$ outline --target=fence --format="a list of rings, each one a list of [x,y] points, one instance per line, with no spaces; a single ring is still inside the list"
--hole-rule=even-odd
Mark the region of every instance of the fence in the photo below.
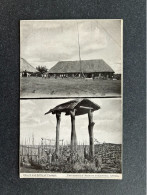
[[[51,161],[52,158],[55,153],[55,146],[53,145],[20,145],[20,164],[34,162],[38,165],[39,161],[46,162]],[[95,147],[95,156],[99,158],[101,158],[103,164],[108,164],[121,161],[121,145],[119,144],[110,144],[104,143],[106,144],[96,144]],[[87,158],[88,160],[89,146],[87,145],[78,145],[77,148],[77,153],[79,157],[83,161]],[[70,157],[70,145],[60,145],[59,149],[59,153],[61,157],[61,158],[66,159],[65,161],[67,161],[68,157]]]

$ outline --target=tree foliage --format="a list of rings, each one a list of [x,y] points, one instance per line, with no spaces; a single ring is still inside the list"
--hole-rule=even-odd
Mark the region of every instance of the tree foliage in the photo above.
[[[40,66],[36,67],[37,70],[43,74],[43,73],[47,72],[47,68],[44,66]]]

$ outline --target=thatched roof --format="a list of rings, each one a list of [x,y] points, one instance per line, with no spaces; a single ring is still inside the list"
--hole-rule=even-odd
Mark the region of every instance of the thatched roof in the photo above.
[[[49,73],[75,73],[82,72],[86,73],[103,72],[114,72],[112,68],[103,60],[101,59],[97,59],[99,60],[81,60],[81,62],[79,61],[61,61],[59,62],[49,70]]]
[[[28,72],[32,73],[37,71],[34,67],[27,62],[24,58],[21,58],[20,67],[20,72],[22,72],[26,70]]]
[[[76,109],[75,115],[80,115],[88,113],[88,111],[89,109],[93,111],[101,109],[100,108],[100,106],[91,101],[87,99],[77,99],[75,100],[69,101],[65,103],[59,105],[54,108],[49,110],[45,115],[50,113],[55,114],[59,112],[62,113],[60,112],[65,112],[67,116],[68,115],[70,114],[68,113],[74,109]]]

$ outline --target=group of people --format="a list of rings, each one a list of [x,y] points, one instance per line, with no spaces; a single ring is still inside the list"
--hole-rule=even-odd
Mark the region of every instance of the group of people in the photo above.
[[[42,74],[41,77],[46,79],[47,77],[47,75],[46,74]]]
[[[30,77],[31,75],[31,74],[25,71],[19,74],[21,75],[19,76],[24,77]]]

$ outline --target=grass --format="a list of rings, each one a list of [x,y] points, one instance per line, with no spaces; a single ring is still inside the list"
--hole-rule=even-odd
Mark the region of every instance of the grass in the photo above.
[[[48,79],[43,79],[40,77],[31,77],[25,78],[27,77],[21,77],[20,80],[20,96],[23,97],[60,97],[60,96],[64,97],[68,96],[69,97],[75,96],[76,97],[95,97],[100,96],[104,97],[113,96],[120,96],[121,94],[121,81],[119,80],[100,80],[96,79],[96,80],[76,79],[69,78],[65,79],[56,79],[52,78]]]
[[[95,163],[97,162],[96,159],[93,161],[85,161],[83,158],[83,161],[77,161],[73,163],[69,162],[64,162],[62,156],[58,159],[58,162],[53,162],[50,164],[46,162],[46,163],[41,164],[34,161],[30,161],[30,163],[24,164],[22,165],[21,163],[20,168],[20,173],[48,173],[46,172],[51,173],[121,173],[121,162],[120,160],[117,164],[115,163],[108,164],[106,163],[102,163],[102,161],[99,161],[99,163]]]
[[[53,165],[47,169],[43,168],[44,169],[38,169],[34,167],[20,167],[20,173],[121,173],[121,170],[119,168],[111,167],[111,168],[106,165],[101,169],[97,168],[93,163],[87,164],[81,163],[77,163],[73,165],[65,164],[59,165],[57,166]]]
[[[23,167],[20,167],[19,172],[22,173],[48,173],[49,171],[48,170],[36,169]]]

